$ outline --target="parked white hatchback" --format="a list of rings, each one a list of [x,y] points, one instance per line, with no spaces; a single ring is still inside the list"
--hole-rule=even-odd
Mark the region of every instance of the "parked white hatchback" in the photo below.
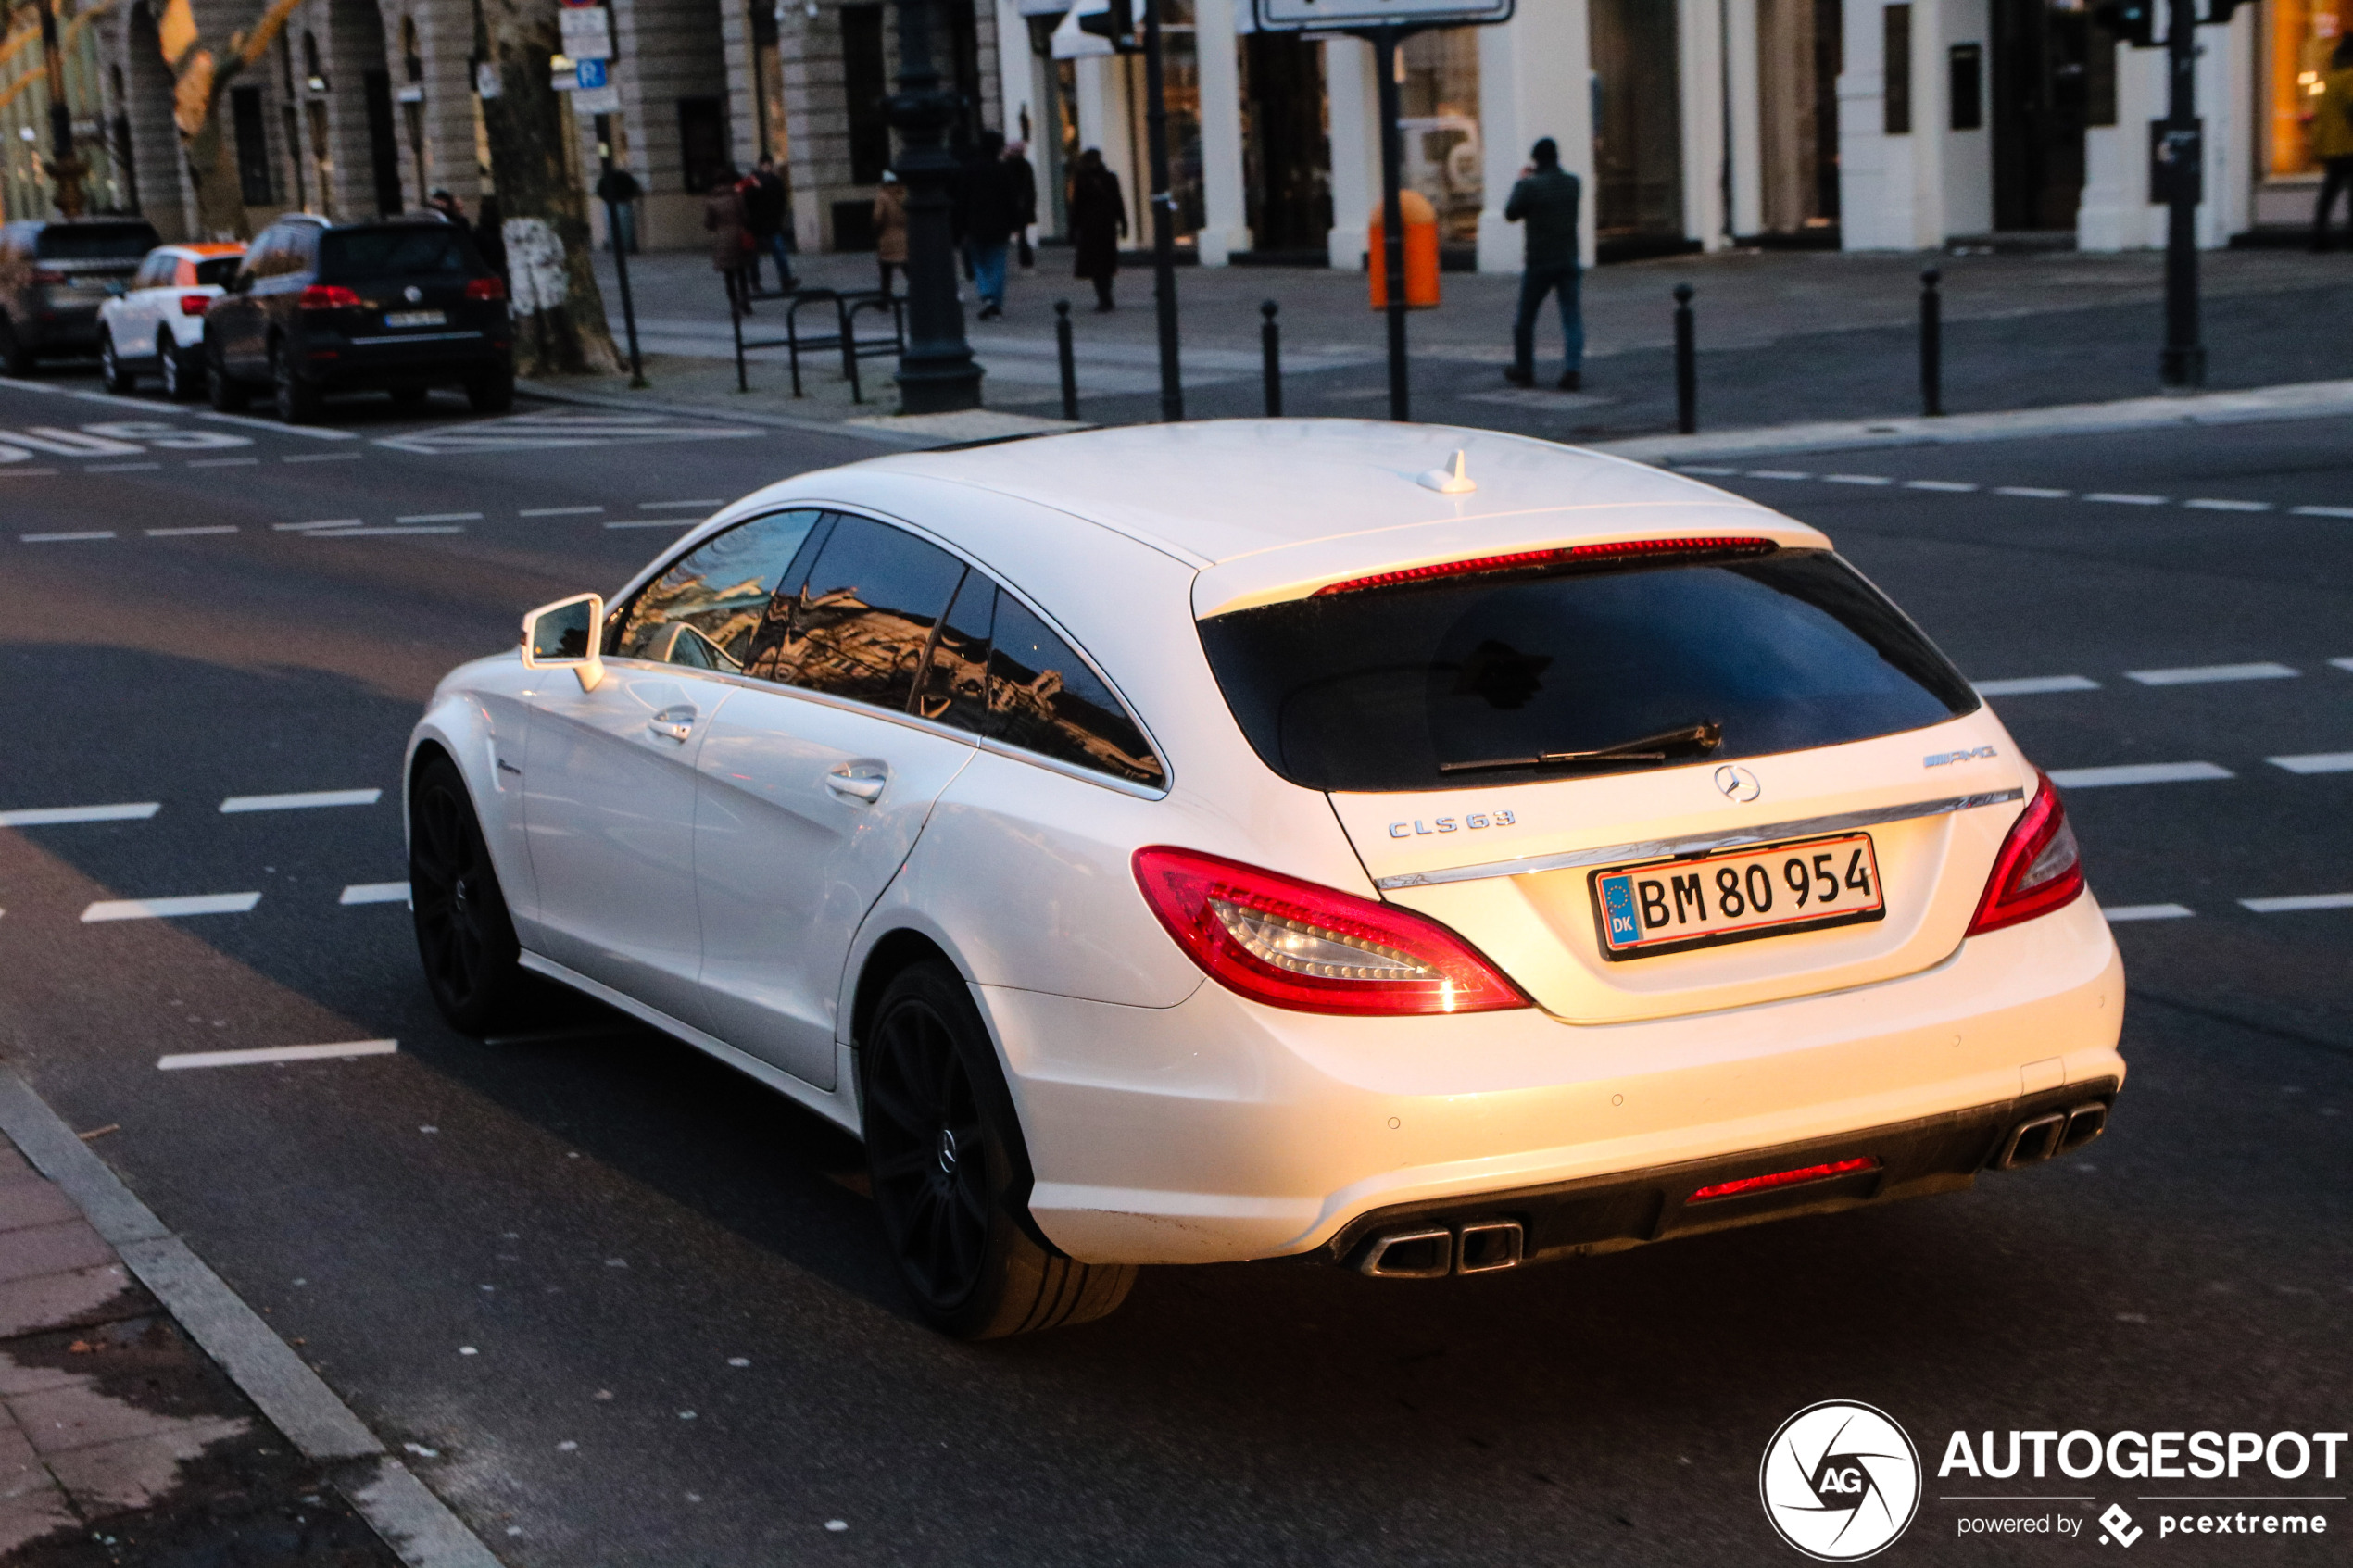
[[[524,970],[605,999],[863,1135],[879,1216],[921,1313],[949,1334],[989,1336],[1097,1318],[1124,1298],[1138,1265],[1301,1257],[1393,1278],[1463,1274],[1967,1185],[2096,1137],[2121,1083],[2122,971],[2055,791],[1929,639],[1808,526],[1686,478],[1495,433],[1346,421],[1270,420],[1132,427],[880,459],[797,477],[727,507],[614,595],[561,600],[527,617],[522,646],[447,676],[414,734],[407,780],[415,927],[433,996],[468,1031],[517,1005]]]
[[[143,374],[157,375],[168,396],[176,401],[191,401],[204,393],[202,344],[205,314],[236,271],[246,246],[237,243],[167,244],[149,252],[121,294],[106,301],[99,308],[102,377],[109,392],[131,393]]]

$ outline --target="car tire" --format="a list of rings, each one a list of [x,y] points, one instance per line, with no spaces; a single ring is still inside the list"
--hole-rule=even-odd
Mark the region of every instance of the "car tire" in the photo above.
[[[202,394],[205,381],[204,365],[200,350],[182,350],[168,332],[158,332],[156,348],[161,386],[168,399],[176,402],[193,401]]]
[[[519,944],[471,797],[457,766],[445,756],[436,756],[421,768],[409,795],[409,880],[413,924],[429,992],[442,1015],[461,1033],[479,1036],[512,1011],[526,980],[519,963]]]
[[[19,337],[11,320],[0,315],[0,370],[9,376],[19,378],[29,376],[34,368],[34,355]]]
[[[223,360],[215,347],[207,350],[206,377],[210,407],[218,412],[242,412],[248,407],[250,395],[247,389],[228,373]]]
[[[323,410],[323,397],[316,384],[302,375],[282,345],[272,345],[271,357],[271,379],[275,393],[276,413],[288,425],[305,425],[317,422]]]
[[[989,1036],[963,979],[943,960],[913,964],[889,982],[862,1036],[858,1059],[871,1189],[898,1269],[922,1319],[941,1333],[964,1340],[1000,1337],[1092,1321],[1117,1309],[1138,1275],[1134,1265],[1085,1264],[1049,1249],[1034,1236],[1014,1187],[1022,1145]]]
[[[467,382],[465,388],[470,406],[477,413],[505,413],[512,408],[515,392],[514,375],[510,368],[476,375]]]
[[[127,395],[136,390],[137,375],[123,363],[110,330],[102,332],[101,350],[101,368],[102,383],[107,392],[118,395]]]

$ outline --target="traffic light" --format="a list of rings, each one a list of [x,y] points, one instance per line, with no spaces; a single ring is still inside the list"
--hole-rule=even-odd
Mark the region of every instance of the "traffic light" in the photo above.
[[[2093,20],[2112,35],[2136,47],[2153,47],[2157,41],[2157,0],[2104,0],[2093,7]],[[2236,4],[2238,0],[2208,0],[2209,5],[2222,6]]]
[[[1104,0],[1099,6],[1083,3],[1073,8],[1077,11],[1076,23],[1080,31],[1104,38],[1119,52],[1133,52],[1141,49],[1136,23],[1134,0]]]

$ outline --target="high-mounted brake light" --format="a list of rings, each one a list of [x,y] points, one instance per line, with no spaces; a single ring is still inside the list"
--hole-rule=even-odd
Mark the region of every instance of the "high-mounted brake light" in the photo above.
[[[2049,777],[2037,769],[2038,790],[2006,836],[1980,905],[1966,935],[1975,935],[2021,922],[2063,908],[2083,891],[2085,884],[2079,847],[2057,791]]]
[[[1248,998],[1293,1010],[1351,1015],[1408,1015],[1474,1012],[1529,1007],[1529,999],[1460,936],[1434,922],[1391,906],[1213,856],[1176,847],[1150,847],[1134,853],[1132,869],[1147,903],[1190,959],[1220,984]]]
[[[1696,1202],[1750,1194],[1825,1180],[1878,1168],[1881,1162],[1877,1157],[1862,1156],[1704,1186],[1695,1190],[1688,1201]]]
[[[470,280],[465,286],[465,295],[469,300],[481,301],[494,301],[507,298],[507,289],[503,280],[491,276]]]
[[[298,307],[305,309],[356,307],[362,304],[355,291],[344,285],[323,285],[315,283],[305,288],[299,297]]]
[[[1680,536],[1611,542],[1488,556],[1371,574],[1323,585],[1312,597],[1429,583],[1453,578],[1577,566],[1604,566],[1617,562],[1680,558],[1742,558],[1767,555],[1779,547],[1774,540],[1755,536]]]
[[[181,295],[179,302],[180,312],[185,316],[195,317],[205,315],[212,296],[203,294],[191,293]]]

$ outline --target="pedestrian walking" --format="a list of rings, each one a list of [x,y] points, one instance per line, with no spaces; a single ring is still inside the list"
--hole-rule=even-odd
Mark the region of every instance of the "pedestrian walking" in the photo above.
[[[988,321],[1002,315],[1009,244],[1020,222],[1013,179],[1004,157],[1004,137],[995,130],[981,131],[975,153],[963,166],[957,191],[958,225],[965,240],[980,307],[976,319]]]
[[[1037,181],[1035,171],[1026,155],[1026,144],[1019,140],[1007,143],[1004,160],[1013,196],[1016,222],[1015,238],[1018,264],[1026,270],[1034,268],[1036,259],[1029,232],[1037,221]]]
[[[1099,149],[1089,148],[1081,153],[1071,178],[1067,203],[1068,216],[1075,246],[1074,277],[1091,281],[1097,298],[1097,313],[1115,310],[1113,283],[1118,270],[1120,241],[1129,231],[1124,194],[1116,175],[1105,166]]]
[[[872,209],[881,290],[887,297],[892,295],[894,273],[905,270],[908,254],[908,223],[906,210],[906,188],[893,172],[886,169]]]
[[[748,270],[752,287],[757,290],[760,260],[763,254],[773,261],[778,293],[793,293],[798,287],[790,259],[788,194],[785,182],[776,171],[774,157],[761,156],[755,169],[741,185],[745,205],[747,228],[754,244]]]
[[[2324,172],[2314,215],[2311,249],[2323,252],[2330,249],[2329,220],[2339,191],[2346,192],[2349,225],[2353,223],[2353,32],[2338,39],[2318,98],[2311,132],[2311,150],[2323,163]]]
[[[1547,294],[1555,295],[1564,337],[1565,370],[1557,384],[1564,391],[1580,390],[1584,333],[1581,317],[1579,231],[1581,183],[1578,176],[1560,168],[1556,143],[1550,137],[1538,140],[1505,204],[1505,220],[1525,222],[1523,279],[1514,332],[1515,359],[1504,377],[1516,386],[1534,384],[1534,328]]]
[[[750,314],[749,265],[753,243],[745,220],[744,201],[736,169],[728,165],[707,198],[704,226],[711,235],[712,266],[723,277],[732,309],[739,314]]]

